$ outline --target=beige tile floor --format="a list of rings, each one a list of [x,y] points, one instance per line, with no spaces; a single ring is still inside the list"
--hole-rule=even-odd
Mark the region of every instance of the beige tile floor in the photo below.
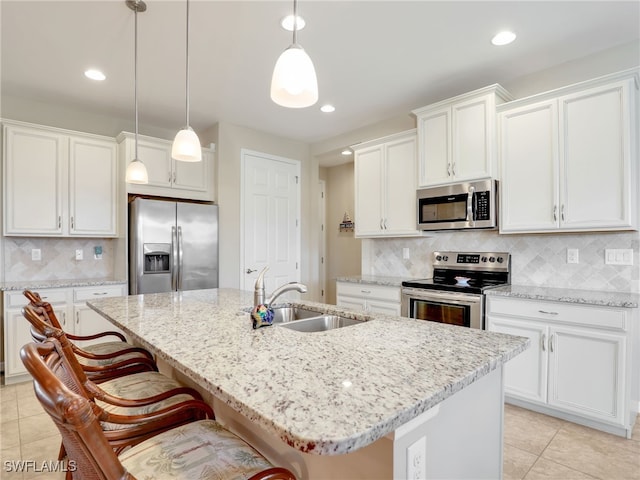
[[[633,438],[629,440],[547,416],[512,406],[505,405],[504,480],[560,480],[583,479],[624,480],[640,480],[640,423],[636,423]],[[42,461],[56,461],[60,444],[59,433],[34,396],[32,384],[28,383],[0,387],[0,479],[15,480],[61,480],[65,474],[42,472]],[[7,463],[21,460],[33,460],[41,471],[15,472],[8,471]]]

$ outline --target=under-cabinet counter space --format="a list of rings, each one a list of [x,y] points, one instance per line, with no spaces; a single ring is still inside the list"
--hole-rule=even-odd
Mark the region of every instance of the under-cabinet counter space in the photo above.
[[[546,287],[527,285],[509,285],[490,289],[485,292],[487,296],[500,296],[536,300],[564,302],[568,303],[630,308],[638,308],[640,305],[640,294],[631,292],[601,291],[597,291],[577,289]]]

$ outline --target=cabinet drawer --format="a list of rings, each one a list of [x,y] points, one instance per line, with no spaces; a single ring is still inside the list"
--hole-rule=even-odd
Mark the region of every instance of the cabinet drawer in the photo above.
[[[622,330],[627,330],[627,312],[623,309],[591,305],[573,304],[558,302],[508,298],[498,298],[489,296],[487,303],[487,315],[499,315],[511,317],[524,317],[549,322],[554,322]]]
[[[67,303],[70,296],[70,289],[34,289],[33,291],[39,294],[42,300],[51,304]],[[20,292],[5,292],[5,308],[17,308],[25,306],[29,303],[25,296]]]
[[[386,300],[396,302],[400,302],[400,288],[398,287],[385,286],[363,283],[337,282],[337,295],[346,296],[350,296],[362,298],[374,298],[382,300]]]
[[[74,302],[84,302],[89,300],[93,300],[101,298],[110,297],[123,296],[125,293],[125,286],[121,285],[107,285],[109,286],[86,287],[74,289]]]

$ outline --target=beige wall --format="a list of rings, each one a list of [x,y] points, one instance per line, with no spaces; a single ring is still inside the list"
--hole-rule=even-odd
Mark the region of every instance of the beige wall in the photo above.
[[[361,240],[355,238],[353,232],[339,232],[339,225],[346,210],[354,220],[354,165],[352,161],[351,163],[329,168],[322,168],[322,177],[326,182],[326,223],[325,227],[327,251],[326,271],[327,287],[325,298],[326,303],[336,304],[336,278],[340,276],[359,275],[361,271]]]
[[[241,284],[239,267],[241,254],[240,237],[240,182],[241,150],[245,149],[301,161],[301,281],[310,288],[304,299],[316,300],[319,296],[318,273],[319,269],[318,240],[317,229],[320,222],[316,199],[319,191],[318,180],[318,161],[310,156],[308,144],[279,137],[228,123],[221,122],[215,129],[203,133],[203,138],[217,143],[217,167],[218,189],[217,196],[220,207],[220,287],[238,288]]]

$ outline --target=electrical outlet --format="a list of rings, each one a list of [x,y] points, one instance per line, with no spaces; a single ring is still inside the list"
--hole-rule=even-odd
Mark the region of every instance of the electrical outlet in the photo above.
[[[409,260],[410,258],[410,252],[409,248],[405,247],[402,250],[403,259],[405,260]]]
[[[618,265],[633,265],[633,249],[605,249],[605,264]]]
[[[81,249],[76,249],[75,254],[75,260],[83,260],[83,250]]]
[[[102,246],[94,246],[94,259],[98,260],[103,258],[102,257],[103,251]]]
[[[567,251],[567,263],[572,264],[578,264],[579,262],[579,251],[578,249],[568,248]]]
[[[41,249],[32,249],[31,253],[31,257],[32,261],[40,261],[41,259]]]
[[[407,448],[407,479],[412,480],[422,480],[426,479],[426,437],[423,436]]]

